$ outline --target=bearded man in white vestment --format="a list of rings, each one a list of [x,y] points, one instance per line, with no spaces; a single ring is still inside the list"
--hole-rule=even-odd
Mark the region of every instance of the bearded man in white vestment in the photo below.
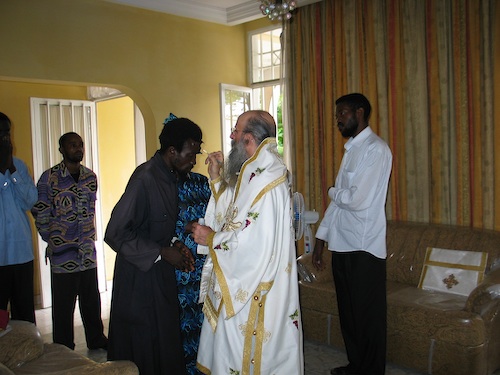
[[[209,154],[207,160],[212,194],[205,217],[205,225],[193,224],[193,238],[199,244],[197,252],[208,253],[202,274],[200,298],[205,316],[202,329],[196,367],[205,374],[264,375],[291,375],[304,373],[302,327],[300,311],[295,248],[291,207],[291,195],[287,169],[277,151],[275,136],[276,126],[273,117],[265,111],[248,111],[240,116],[231,135],[233,146],[222,171],[223,157],[221,151]]]

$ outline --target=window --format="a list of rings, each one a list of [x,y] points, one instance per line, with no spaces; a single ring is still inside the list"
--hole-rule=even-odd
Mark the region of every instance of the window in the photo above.
[[[253,101],[252,100],[253,109],[262,109],[268,111],[275,119],[277,123],[277,135],[278,151],[283,155],[283,138],[282,103],[281,40],[282,27],[274,27],[272,28],[256,30],[249,35],[250,61],[250,78]]]
[[[238,116],[244,112],[252,109],[251,102],[252,89],[251,88],[225,84],[220,84],[221,115],[222,127],[222,150],[224,155],[227,155],[231,149],[231,138],[230,140],[231,130],[236,123]]]
[[[252,84],[270,81],[279,81],[281,78],[281,36],[282,28],[275,28],[267,31],[258,30],[254,33],[250,34],[251,42],[251,55],[252,78],[251,80]]]
[[[257,30],[249,34],[249,47],[250,51],[249,76],[250,88],[220,83],[222,141],[222,149],[224,154],[228,153],[231,147],[230,132],[240,114],[250,109],[260,109],[268,111],[275,119],[277,124],[277,140],[279,153],[283,156],[283,131],[282,108],[281,35],[282,31],[281,27],[274,27],[270,28]]]

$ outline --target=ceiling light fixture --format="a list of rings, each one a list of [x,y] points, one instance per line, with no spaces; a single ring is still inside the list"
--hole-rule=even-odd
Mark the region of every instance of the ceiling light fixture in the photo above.
[[[277,20],[290,19],[292,16],[291,12],[296,8],[296,1],[292,0],[261,0],[260,10],[262,11],[262,14],[266,16],[272,20],[279,19]]]

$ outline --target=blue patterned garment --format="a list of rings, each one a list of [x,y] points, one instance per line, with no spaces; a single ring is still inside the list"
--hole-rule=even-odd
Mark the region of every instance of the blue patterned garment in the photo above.
[[[179,207],[179,211],[176,226],[176,235],[191,251],[195,259],[195,271],[187,273],[176,269],[176,276],[178,291],[178,296],[181,308],[180,315],[181,328],[187,373],[190,375],[197,374],[202,374],[196,368],[196,362],[200,333],[203,320],[202,305],[198,303],[201,275],[201,271],[205,260],[205,256],[201,256],[196,253],[197,246],[190,234],[184,233],[185,225],[189,222],[204,217],[207,204],[211,195],[208,180],[205,176],[195,173],[190,173],[187,179],[178,183]]]
[[[165,125],[169,122],[175,119],[177,119],[177,115],[176,117],[173,113],[169,113],[171,114],[166,118],[165,119],[163,123]]]

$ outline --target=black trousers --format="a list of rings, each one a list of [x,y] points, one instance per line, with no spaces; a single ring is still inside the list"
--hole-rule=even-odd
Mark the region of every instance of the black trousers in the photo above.
[[[103,332],[104,329],[101,317],[101,302],[98,289],[97,276],[97,268],[73,273],[51,273],[52,289],[52,312],[53,334],[53,342],[65,345],[71,349],[75,348],[74,337],[74,313],[77,296],[78,297],[80,312],[85,332],[87,346],[90,348],[99,348],[106,339]]]
[[[11,319],[27,321],[35,323],[34,294],[34,287],[33,282],[34,262],[32,261],[23,264],[0,266],[0,309],[6,311],[10,300]]]
[[[386,330],[387,325],[386,318],[387,313],[386,300],[386,260],[378,258],[365,251],[354,251],[345,253],[339,252],[332,252],[332,267],[337,296],[341,329],[350,366],[357,374],[383,375],[385,371],[386,353]]]

